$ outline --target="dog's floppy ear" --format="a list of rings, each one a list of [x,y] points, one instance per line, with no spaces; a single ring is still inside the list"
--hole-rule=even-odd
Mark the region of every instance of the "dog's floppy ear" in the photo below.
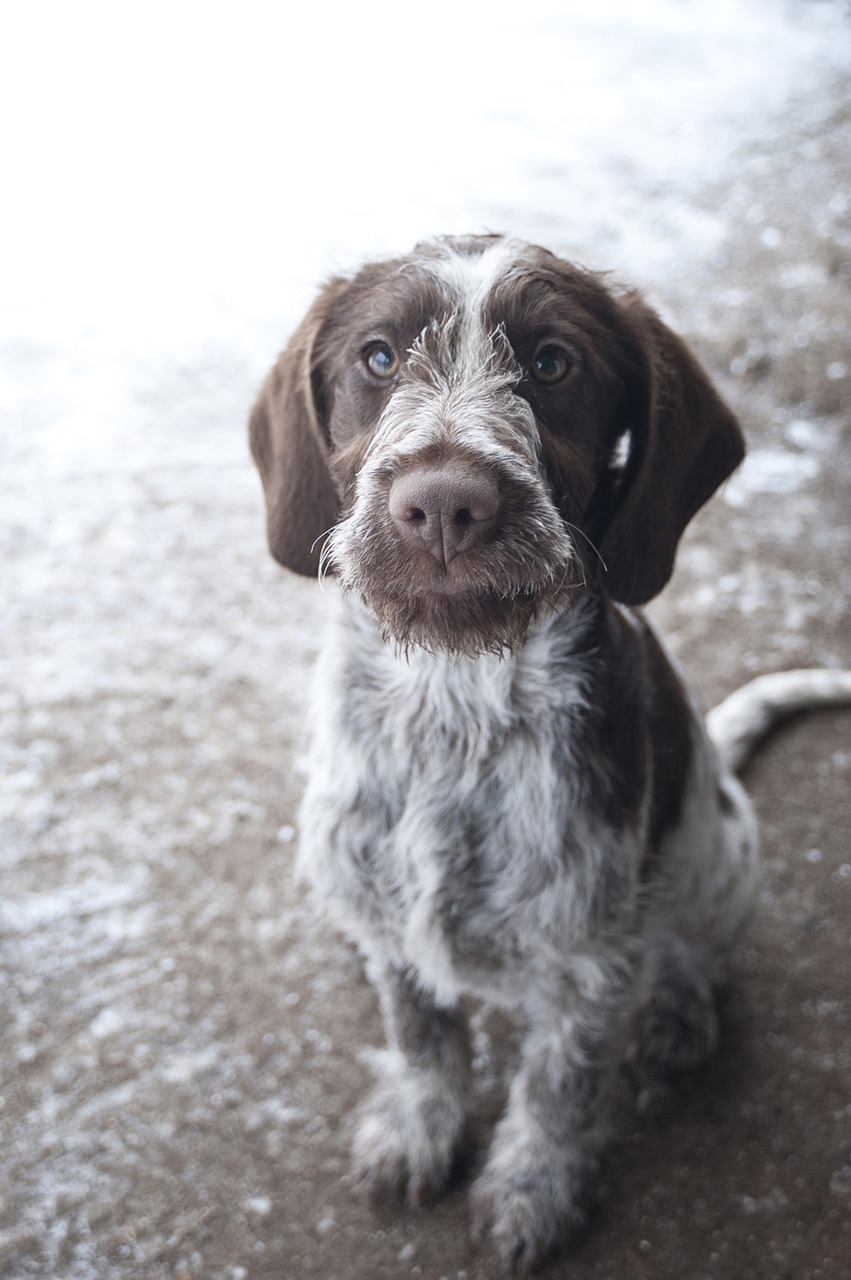
[[[636,294],[622,299],[623,315],[638,357],[624,409],[624,424],[629,432],[629,455],[611,512],[596,539],[606,570],[604,578],[609,593],[623,604],[642,604],[658,594],[672,573],[677,544],[689,520],[743,459],[744,441],[736,419],[712,387],[708,377],[688,348]]]
[[[266,504],[268,544],[273,557],[286,567],[306,576],[318,575],[323,537],[338,520],[339,501],[328,466],[328,444],[322,420],[322,371],[316,366],[315,351],[318,335],[340,295],[349,287],[346,280],[334,279],[324,288],[272,369],[254,405],[249,422],[250,449],[262,479]]]

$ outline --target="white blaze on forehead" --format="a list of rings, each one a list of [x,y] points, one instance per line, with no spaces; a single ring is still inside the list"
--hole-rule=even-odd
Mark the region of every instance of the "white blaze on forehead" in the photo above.
[[[492,290],[511,265],[517,261],[522,245],[518,240],[500,239],[490,244],[479,254],[467,254],[447,247],[444,255],[430,265],[440,280],[448,286],[458,308],[453,320],[457,337],[457,357],[459,365],[463,368],[480,359],[482,351],[492,332],[485,328],[484,305]]]

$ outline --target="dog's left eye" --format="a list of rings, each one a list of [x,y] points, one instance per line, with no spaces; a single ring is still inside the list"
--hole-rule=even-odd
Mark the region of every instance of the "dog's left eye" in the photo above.
[[[383,380],[389,380],[397,375],[399,368],[399,361],[392,349],[386,343],[376,343],[365,353],[365,362],[371,373]]]
[[[534,380],[544,385],[553,385],[561,381],[567,374],[571,367],[571,362],[568,356],[560,347],[553,345],[545,345],[536,353],[531,365],[530,372]]]

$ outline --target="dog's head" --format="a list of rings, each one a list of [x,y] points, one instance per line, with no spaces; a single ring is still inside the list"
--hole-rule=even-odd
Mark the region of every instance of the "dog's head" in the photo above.
[[[334,279],[324,288],[270,375],[251,414],[250,444],[266,490],[269,548],[282,565],[315,576],[323,562],[374,609],[389,637],[454,652],[497,651],[521,642],[530,621],[587,583],[625,603],[643,603],[660,591],[671,574],[677,544],[687,522],[743,458],[743,441],[736,422],[685,345],[635,293],[615,293],[598,277],[535,247],[494,236],[424,243],[407,257],[369,264],[351,279]]]

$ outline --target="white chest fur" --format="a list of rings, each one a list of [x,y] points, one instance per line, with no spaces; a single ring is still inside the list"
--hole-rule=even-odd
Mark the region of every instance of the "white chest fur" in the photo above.
[[[588,929],[599,915],[595,901],[601,859],[611,860],[611,844],[589,817],[570,754],[584,710],[583,617],[555,619],[532,636],[518,657],[456,660],[415,651],[405,658],[382,641],[369,614],[346,599],[320,664],[310,780],[302,811],[300,867],[346,928],[366,948],[396,949],[430,986],[448,996],[466,987],[510,998],[506,985],[524,988],[533,969],[552,971],[552,951],[582,950]],[[624,889],[627,893],[632,859],[627,857]]]

